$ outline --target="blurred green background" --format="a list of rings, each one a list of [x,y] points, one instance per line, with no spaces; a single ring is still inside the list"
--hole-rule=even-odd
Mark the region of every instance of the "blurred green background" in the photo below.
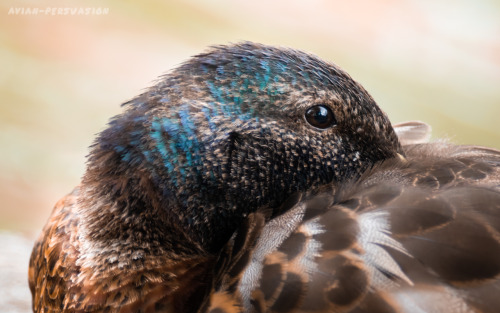
[[[448,137],[455,143],[489,145],[500,149],[500,2],[489,0],[465,1],[461,0],[307,1],[303,0],[273,1],[186,0],[182,1],[47,1],[4,0],[0,5],[0,150],[0,229],[20,231],[32,237],[39,232],[55,202],[79,183],[85,167],[85,156],[96,133],[103,129],[108,119],[119,112],[121,103],[139,93],[158,76],[210,45],[247,40],[302,49],[338,64],[366,87],[394,122],[409,120],[422,120],[432,124],[434,137]],[[106,14],[76,15],[14,14],[13,8],[102,8],[110,11]]]

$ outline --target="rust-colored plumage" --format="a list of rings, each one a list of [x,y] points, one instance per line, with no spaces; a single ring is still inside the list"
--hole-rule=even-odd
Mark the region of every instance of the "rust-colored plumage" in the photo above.
[[[500,151],[481,147],[452,145],[445,142],[429,142],[430,127],[418,121],[392,125],[367,92],[339,68],[303,52],[248,43],[215,48],[192,59],[170,73],[143,94],[126,103],[124,113],[114,118],[92,146],[87,170],[80,186],[57,203],[32,252],[29,274],[34,312],[230,312],[496,312],[500,302],[496,295],[500,287]]]
[[[82,249],[78,234],[80,219],[77,200],[80,188],[76,188],[73,192],[62,199],[56,205],[50,218],[34,248],[30,262],[29,281],[33,296],[33,307],[35,312],[158,312],[166,311],[181,312],[191,312],[190,297],[205,297],[206,284],[210,283],[210,268],[215,261],[213,257],[196,255],[192,257],[180,258],[174,255],[167,256],[163,255],[140,258],[134,255],[134,251],[124,251],[128,260],[113,270],[108,270],[101,266],[89,266],[79,261]]]

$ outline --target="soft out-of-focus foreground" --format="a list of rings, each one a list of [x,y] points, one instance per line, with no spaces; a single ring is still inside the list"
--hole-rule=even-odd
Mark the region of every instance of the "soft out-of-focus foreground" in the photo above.
[[[435,0],[335,1],[321,0],[265,1],[193,0],[132,2],[128,1],[33,1],[7,0],[0,3],[0,96],[0,230],[18,233],[32,240],[41,229],[56,201],[78,184],[85,167],[85,156],[96,133],[103,129],[108,119],[119,112],[121,103],[139,93],[157,77],[208,46],[247,40],[302,49],[338,64],[364,85],[394,122],[409,120],[422,120],[432,124],[434,137],[446,137],[457,143],[485,145],[500,148],[500,2],[493,0],[468,1]],[[0,247],[0,256],[26,255],[16,243],[14,248],[4,243]],[[8,258],[0,263],[0,271],[8,273]],[[0,287],[0,299],[13,298]],[[30,307],[11,303],[22,312]],[[16,265],[27,265],[28,259],[22,258]],[[80,15],[78,9],[88,9],[88,15]],[[5,235],[5,242],[18,242]]]

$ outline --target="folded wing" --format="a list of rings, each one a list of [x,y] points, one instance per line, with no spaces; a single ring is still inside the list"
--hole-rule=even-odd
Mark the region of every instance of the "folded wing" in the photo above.
[[[388,161],[376,167],[355,183],[337,190],[330,186],[325,186],[313,194],[304,194],[293,198],[284,213],[262,226],[244,262],[239,262],[241,270],[230,290],[221,285],[212,297],[217,299],[224,295],[233,311],[258,312],[496,312],[500,306],[500,225],[500,152],[492,149],[469,146],[457,146],[438,143],[405,146],[406,159]],[[230,311],[219,305],[219,312]]]

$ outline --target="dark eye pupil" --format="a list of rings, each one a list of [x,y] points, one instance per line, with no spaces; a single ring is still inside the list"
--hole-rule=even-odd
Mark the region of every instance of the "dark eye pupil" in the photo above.
[[[333,113],[329,107],[322,105],[318,105],[310,108],[306,110],[305,117],[307,122],[313,126],[318,128],[323,129],[330,127],[336,124],[336,121]]]

